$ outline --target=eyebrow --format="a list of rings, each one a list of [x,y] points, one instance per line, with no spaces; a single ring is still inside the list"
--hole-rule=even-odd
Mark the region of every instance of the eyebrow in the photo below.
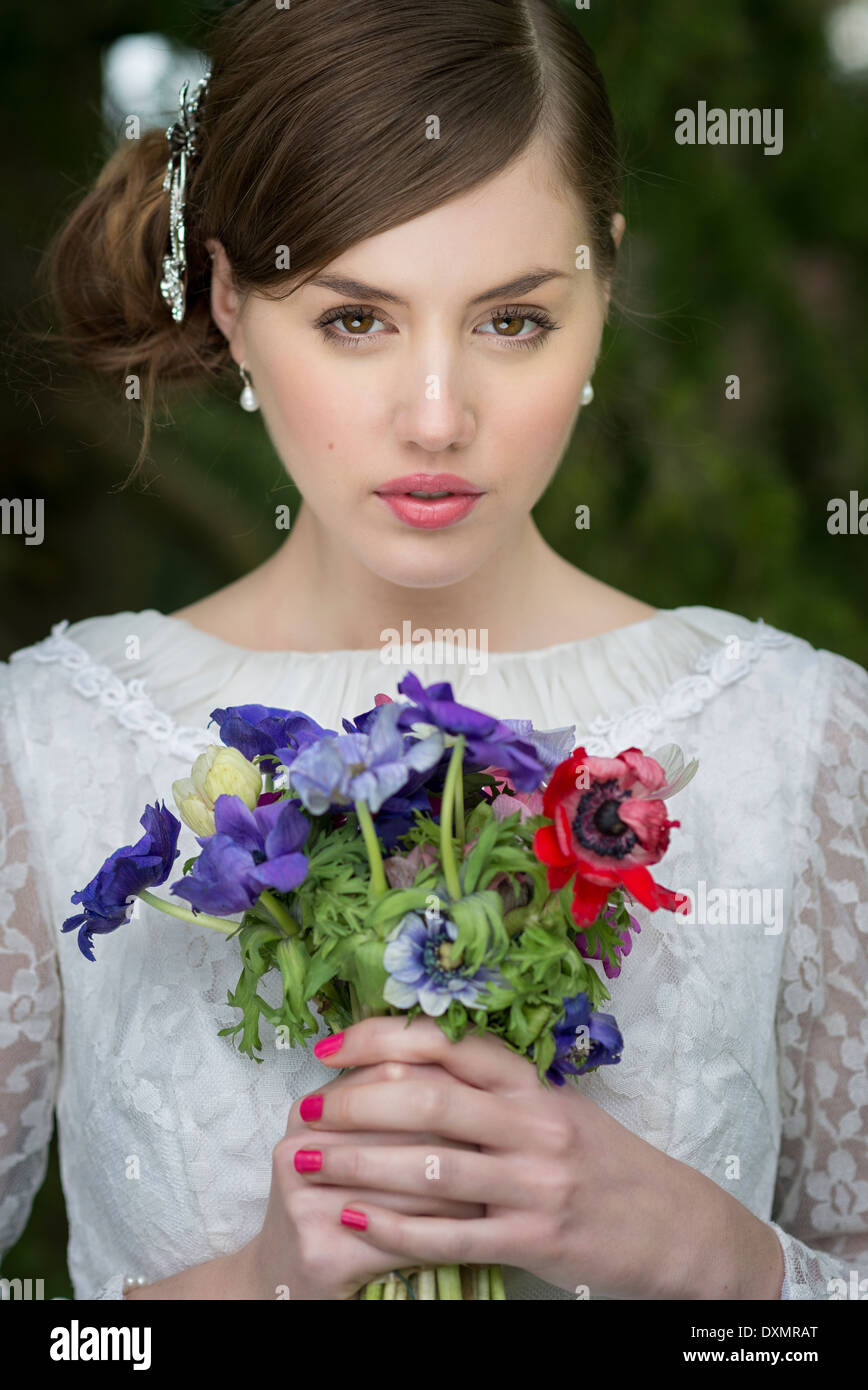
[[[348,297],[363,299],[375,299],[408,308],[407,303],[394,293],[348,277],[324,273],[304,283],[333,290]],[[470,306],[496,299],[510,298],[534,289],[546,281],[558,278],[566,278],[566,273],[556,269],[542,269],[526,273],[508,282],[486,290],[469,301]]]

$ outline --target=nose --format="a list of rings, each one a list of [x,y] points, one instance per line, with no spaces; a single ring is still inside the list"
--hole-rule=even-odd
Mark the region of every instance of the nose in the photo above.
[[[394,412],[394,429],[400,443],[414,445],[427,452],[436,453],[455,447],[466,447],[475,437],[476,427],[475,415],[468,398],[468,388],[462,381],[457,361],[447,363],[440,360],[433,364],[429,355],[428,363],[415,360],[407,365],[401,386],[401,399]]]

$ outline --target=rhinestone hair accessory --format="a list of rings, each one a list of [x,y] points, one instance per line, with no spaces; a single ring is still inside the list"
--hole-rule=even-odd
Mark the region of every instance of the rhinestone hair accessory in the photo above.
[[[195,155],[200,110],[210,75],[210,70],[199,81],[193,93],[188,98],[189,80],[184,82],[179,92],[179,117],[165,130],[170,152],[163,189],[170,193],[170,253],[163,258],[160,286],[161,293],[176,323],[182,321],[185,313],[186,279],[186,260],[184,210],[188,160]]]

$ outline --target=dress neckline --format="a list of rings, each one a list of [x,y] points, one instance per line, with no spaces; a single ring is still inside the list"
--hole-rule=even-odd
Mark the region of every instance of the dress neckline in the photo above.
[[[321,660],[325,657],[338,657],[357,660],[381,657],[383,647],[310,651],[287,649],[259,650],[240,646],[197,627],[186,619],[166,614],[154,608],[144,610],[169,628],[232,654],[238,659],[267,658],[293,658],[297,660]],[[610,638],[647,629],[663,620],[690,611],[690,606],[680,606],[672,608],[659,608],[648,617],[582,638],[574,639],[536,649],[486,652],[488,660],[497,662],[541,658],[586,647]]]

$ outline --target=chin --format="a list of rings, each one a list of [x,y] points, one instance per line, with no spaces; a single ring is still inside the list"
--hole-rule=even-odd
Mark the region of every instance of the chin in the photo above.
[[[398,587],[432,589],[458,584],[470,577],[484,564],[489,548],[480,543],[479,535],[447,537],[446,531],[435,533],[420,533],[419,537],[397,538],[391,543],[381,540],[356,551],[357,559],[382,580]]]

